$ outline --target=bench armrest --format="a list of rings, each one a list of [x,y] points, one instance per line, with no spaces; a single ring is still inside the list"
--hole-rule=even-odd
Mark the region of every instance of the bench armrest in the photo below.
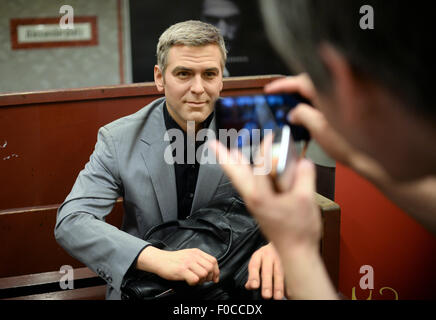
[[[323,222],[323,232],[320,246],[321,254],[331,279],[335,287],[338,288],[339,283],[339,266],[340,244],[340,219],[341,213],[340,206],[333,201],[317,193],[315,196],[316,201],[320,208]]]

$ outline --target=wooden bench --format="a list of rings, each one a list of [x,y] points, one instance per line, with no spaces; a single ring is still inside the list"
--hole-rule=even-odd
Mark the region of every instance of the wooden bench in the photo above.
[[[156,90],[154,83],[139,83],[135,84],[36,92],[0,94],[0,180],[2,184],[0,195],[0,285],[4,298],[14,298],[57,299],[102,298],[103,288],[98,281],[90,286],[69,290],[58,290],[59,268],[63,265],[70,265],[77,271],[77,275],[85,274],[85,278],[77,280],[85,285],[95,276],[85,272],[84,265],[71,257],[54,240],[54,228],[57,209],[70,191],[77,176],[88,160],[94,148],[98,129],[102,126],[114,120],[137,111],[153,100],[163,95]],[[338,205],[322,196],[317,199],[323,209],[324,233],[321,244],[321,252],[334,285],[338,286],[339,262],[339,241],[340,211]],[[281,76],[270,76],[242,77],[225,79],[222,96],[261,93],[266,84]],[[108,218],[108,222],[117,227],[121,225],[123,211],[121,198]]]
[[[74,280],[72,289],[62,289],[60,285],[61,278],[65,275],[57,271],[41,273],[13,277],[9,277],[0,279],[0,299],[13,300],[19,299],[22,300],[101,300],[105,299],[106,286],[104,281],[100,278],[88,268],[73,268]]]
[[[73,269],[74,275],[74,289],[61,289],[60,282],[64,274],[58,271],[31,274],[19,276],[0,278],[0,299],[18,300],[102,300],[105,298],[106,288],[105,282],[89,269],[85,267]],[[334,202],[316,193],[316,200],[320,207],[323,220],[323,234],[320,246],[321,254],[325,263],[331,279],[337,288],[338,284],[339,270],[339,239],[340,217],[340,207]]]

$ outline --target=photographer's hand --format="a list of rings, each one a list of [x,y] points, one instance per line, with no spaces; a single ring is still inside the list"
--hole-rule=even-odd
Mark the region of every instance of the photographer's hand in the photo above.
[[[229,153],[223,145],[217,142],[211,142],[210,147],[214,149],[219,159],[229,159],[229,161],[220,163],[232,182],[243,198],[248,208],[258,222],[264,234],[273,244],[280,256],[285,275],[286,288],[287,296],[298,299],[333,299],[338,298],[330,281],[319,253],[319,243],[321,235],[321,221],[320,212],[314,198],[315,186],[315,169],[312,163],[304,159],[297,163],[295,179],[292,189],[283,193],[277,193],[269,175],[254,175],[253,169],[240,153],[233,151]]]
[[[367,155],[350,145],[328,122],[322,113],[317,109],[318,103],[318,96],[312,82],[306,74],[283,78],[272,82],[265,86],[266,93],[280,93],[284,92],[291,93],[298,93],[312,102],[313,107],[306,104],[302,103],[292,110],[288,116],[291,122],[303,126],[309,130],[311,135],[328,155],[342,164],[351,168],[372,182],[378,185],[390,183],[390,178],[382,167],[374,160]]]

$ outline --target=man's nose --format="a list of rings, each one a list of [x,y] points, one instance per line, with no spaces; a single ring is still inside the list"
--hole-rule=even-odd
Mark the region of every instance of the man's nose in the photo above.
[[[191,87],[191,92],[195,93],[196,94],[200,94],[204,92],[203,80],[200,75],[198,75],[194,77],[193,80]]]

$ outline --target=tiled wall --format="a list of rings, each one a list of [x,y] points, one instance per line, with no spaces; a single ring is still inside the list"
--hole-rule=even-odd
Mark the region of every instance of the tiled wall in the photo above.
[[[128,23],[128,3],[124,0],[96,0],[4,0],[0,0],[0,92],[32,91],[65,88],[73,88],[103,85],[112,85],[121,83],[121,78],[120,70],[124,69],[124,83],[131,83],[130,49]],[[74,10],[74,16],[97,16],[98,40],[98,46],[50,48],[11,50],[10,19],[15,18],[28,18],[61,17],[59,10],[64,3],[72,6]],[[123,38],[122,48],[124,65],[120,68],[120,52],[118,32],[118,7],[121,7]]]

